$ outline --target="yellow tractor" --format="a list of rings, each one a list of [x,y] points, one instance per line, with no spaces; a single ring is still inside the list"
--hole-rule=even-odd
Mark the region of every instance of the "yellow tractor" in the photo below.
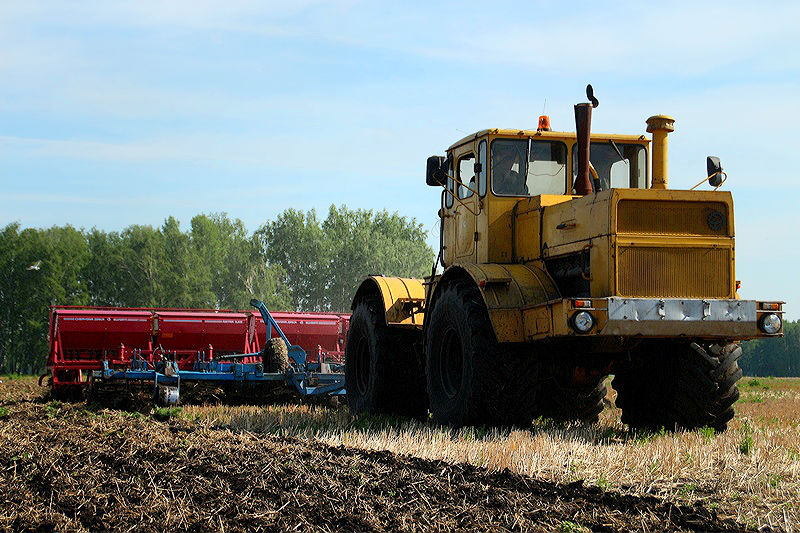
[[[637,428],[726,428],[738,396],[740,340],[782,335],[782,302],[741,300],[737,293],[732,195],[719,189],[726,177],[717,157],[707,158],[707,176],[692,190],[667,189],[667,134],[674,129],[674,119],[660,114],[646,120],[651,135],[590,134],[592,111],[598,104],[589,85],[586,102],[575,106],[576,133],[550,131],[548,117],[540,117],[538,130],[486,129],[465,137],[449,147],[446,155],[428,158],[426,184],[442,188],[440,251],[431,276],[420,280],[369,275],[356,292],[346,351],[346,392],[351,413],[430,414],[435,422],[455,426],[480,424],[528,426],[536,416],[595,422],[604,406],[607,376],[611,373],[623,422]]]

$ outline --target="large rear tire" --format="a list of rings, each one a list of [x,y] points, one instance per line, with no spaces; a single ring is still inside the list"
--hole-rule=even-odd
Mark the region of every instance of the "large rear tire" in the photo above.
[[[391,328],[386,325],[382,302],[377,295],[369,295],[357,302],[351,318],[346,348],[345,379],[347,401],[351,414],[380,413],[419,417],[424,416],[427,408],[427,399],[421,367],[416,356],[414,342],[420,333]]]
[[[645,345],[634,359],[615,370],[615,377],[612,384],[618,395],[616,404],[622,411],[622,421],[632,427],[649,429],[674,428],[695,429],[706,425],[720,432],[724,431],[734,414],[734,404],[739,397],[737,382],[743,375],[737,361],[743,352],[738,344],[714,345],[702,346],[696,343],[665,343],[660,346]]]
[[[478,289],[468,282],[455,282],[443,288],[430,314],[426,342],[426,375],[430,408],[434,422],[457,427],[468,425],[492,425],[529,427],[535,414],[538,384],[538,365],[524,346],[502,345],[497,343],[488,314]]]

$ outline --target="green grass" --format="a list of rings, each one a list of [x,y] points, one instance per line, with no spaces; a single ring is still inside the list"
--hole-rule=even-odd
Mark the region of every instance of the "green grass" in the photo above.
[[[739,449],[740,453],[746,455],[750,455],[754,447],[754,442],[752,436],[748,434],[744,437],[742,439],[739,444]]]
[[[647,430],[645,429],[632,431],[633,437],[637,444],[644,446],[649,444],[659,438],[668,436],[668,433],[663,426],[657,431]]]
[[[558,531],[561,533],[580,533],[589,532],[590,530],[584,526],[570,521],[561,521]]]
[[[780,474],[771,474],[768,478],[768,482],[769,486],[773,488],[777,488],[783,481],[784,480],[784,476]]]
[[[45,412],[48,417],[52,418],[59,414],[62,407],[62,402],[57,400],[53,400],[48,403],[45,407]]]
[[[691,482],[685,484],[680,488],[678,492],[682,497],[686,498],[694,494],[697,489],[696,484]]]
[[[701,428],[697,430],[699,434],[703,437],[706,442],[711,442],[715,436],[716,432],[714,428],[706,426]]]
[[[774,390],[786,392],[792,391],[796,392],[800,391],[800,379],[796,378],[755,377],[741,379],[738,384],[741,393],[756,392],[761,392],[770,390]]]
[[[174,418],[181,417],[183,411],[181,407],[156,407],[153,411],[153,416],[156,420],[165,421]]]

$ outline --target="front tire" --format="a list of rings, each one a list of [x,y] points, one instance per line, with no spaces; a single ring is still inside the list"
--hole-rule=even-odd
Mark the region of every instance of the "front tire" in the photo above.
[[[466,425],[511,425],[529,428],[535,412],[538,383],[538,366],[530,353],[526,353],[525,346],[501,345],[497,343],[488,314],[478,289],[467,282],[455,282],[443,288],[430,314],[426,342],[426,375],[430,409],[435,423],[458,427]]]
[[[742,353],[741,347],[734,343],[723,345],[701,345],[697,343],[665,343],[659,346],[645,345],[633,360],[620,366],[616,371],[612,384],[618,395],[616,403],[622,411],[622,421],[634,428],[658,429],[662,427],[669,429],[677,428],[692,429],[708,426],[720,432],[724,431],[734,415],[734,404],[739,397],[737,382],[743,375],[737,361]]]

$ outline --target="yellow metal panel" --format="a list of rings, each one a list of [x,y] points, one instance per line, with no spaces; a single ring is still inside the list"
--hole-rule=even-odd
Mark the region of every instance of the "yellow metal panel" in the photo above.
[[[541,208],[564,203],[577,197],[564,195],[541,195],[517,201],[516,205],[512,207],[511,215],[513,240],[512,255],[512,262],[524,262],[539,259],[541,254],[541,246],[539,229],[541,216]]]
[[[489,228],[488,203],[484,197],[478,200],[478,205],[480,210],[480,214],[477,218],[476,225],[476,230],[478,234],[478,239],[476,243],[476,258],[478,263],[485,263],[489,262],[489,250],[495,246],[490,237]]]
[[[424,320],[425,289],[423,284],[423,280],[406,278],[377,276],[370,276],[370,279],[374,280],[379,287],[384,304],[387,324],[413,326],[421,328]]]
[[[523,309],[560,298],[557,288],[541,264],[532,263],[527,265],[511,264],[463,264],[459,266],[468,272],[481,291],[499,342],[523,342],[525,338],[525,321],[523,317]]]
[[[529,210],[515,217],[514,225],[513,260],[522,262],[539,259],[541,254],[541,244],[540,240],[539,227],[541,215],[539,209]]]
[[[690,247],[620,246],[617,251],[618,277],[618,293],[623,296],[639,297],[694,298],[726,298],[731,297],[730,249],[722,247]]]
[[[468,208],[474,208],[475,201],[472,197],[464,201],[468,207],[457,205],[454,210],[455,244],[455,253],[457,260],[466,260],[475,254],[476,246],[476,242],[474,238],[474,234],[476,230],[476,217]]]
[[[728,229],[731,218],[728,213],[728,205],[724,202],[691,201],[645,200],[621,199],[618,204],[617,223],[617,233],[646,234],[707,235],[720,236],[732,235],[732,228]]]
[[[612,264],[614,290],[608,292],[626,296],[727,298],[735,296],[735,252],[732,195],[726,191],[647,190],[615,189],[612,202],[617,206],[611,212],[611,227],[618,230]],[[709,224],[709,216],[713,210],[719,211],[724,217],[722,230],[714,230]]]
[[[609,234],[609,216],[611,201],[613,192],[611,190],[576,198],[573,200],[548,207],[544,212],[544,218],[542,222],[542,238],[543,244],[550,248],[569,243],[584,242],[593,238]]]
[[[491,201],[487,202],[485,210],[488,218],[488,239],[491,244],[488,251],[488,261],[491,263],[506,263],[511,261],[511,213],[513,206],[519,199],[513,198],[507,198],[491,197]]]
[[[533,308],[525,309],[523,313],[525,332],[525,338],[529,341],[541,336],[551,333],[552,327],[552,313],[550,305],[545,304]]]
[[[614,285],[614,258],[612,254],[611,238],[608,235],[603,237],[592,239],[590,251],[590,263],[591,267],[590,278],[590,292],[592,297],[601,297],[611,294],[611,289]]]
[[[489,316],[495,331],[496,336],[499,342],[522,342],[525,340],[523,319],[522,312],[517,309],[489,309]]]
[[[585,240],[552,246],[548,246],[543,252],[542,257],[546,259],[577,253],[593,247],[596,239],[585,239]]]
[[[616,204],[623,201],[634,200],[646,200],[652,202],[659,201],[724,203],[727,207],[727,213],[729,218],[731,235],[733,232],[733,228],[732,224],[733,216],[733,205],[732,196],[729,191],[705,191],[697,190],[693,191],[669,189],[664,190],[650,189],[612,189],[613,201]],[[615,218],[611,227],[619,227],[616,220],[617,210],[613,210],[612,214]]]

